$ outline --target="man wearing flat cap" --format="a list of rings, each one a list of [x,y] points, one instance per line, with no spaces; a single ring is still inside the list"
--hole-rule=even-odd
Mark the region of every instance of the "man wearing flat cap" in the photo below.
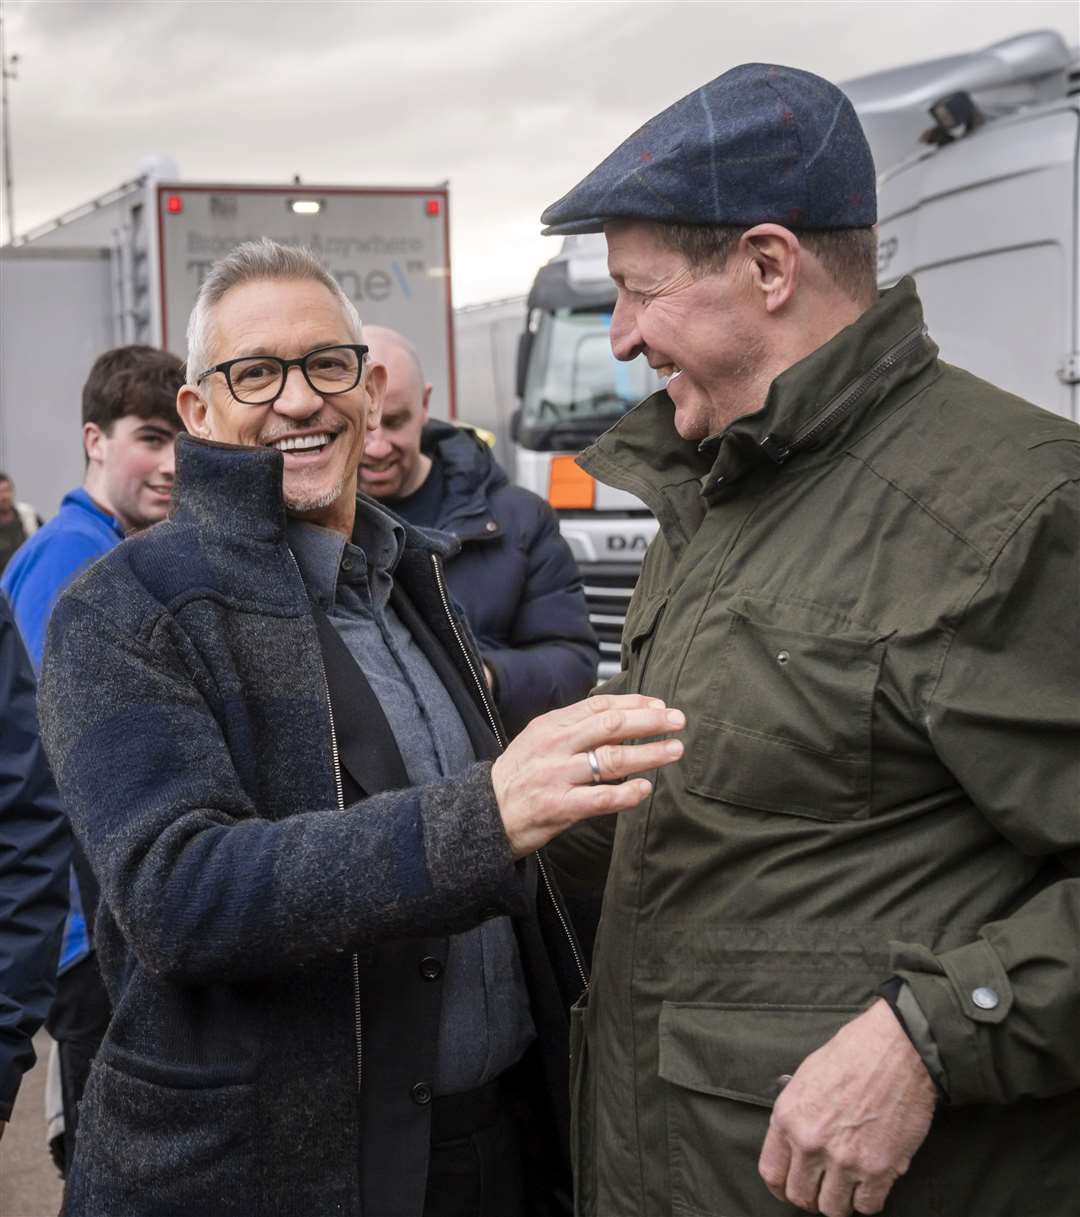
[[[622,671],[606,689],[659,696],[688,713],[685,758],[657,775],[652,796],[616,822],[595,821],[557,842],[553,855],[569,885],[607,879],[587,1006],[574,1010],[573,1078],[577,1211],[585,1217],[777,1217],[800,1209],[835,1217],[882,1212],[898,1217],[1013,1217],[1073,1213],[1080,1193],[1080,649],[1076,644],[1080,534],[1080,429],[940,361],[910,279],[879,295],[875,283],[875,180],[870,152],[850,103],[828,82],[791,68],[744,64],[697,90],[648,122],[543,216],[549,233],[605,232],[618,297],[610,332],[616,358],[642,357],[671,378],[580,458],[597,479],[640,495],[661,522],[625,621]]]

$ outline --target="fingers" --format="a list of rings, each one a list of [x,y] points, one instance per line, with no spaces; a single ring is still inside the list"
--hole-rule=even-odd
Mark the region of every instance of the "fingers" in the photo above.
[[[648,798],[652,791],[652,784],[644,779],[635,779],[615,785],[606,784],[577,786],[568,793],[565,802],[565,810],[570,822],[632,809]]]
[[[648,708],[663,709],[665,704],[662,700],[638,694],[626,695],[609,695],[599,694],[550,713],[550,717],[567,726],[582,722],[608,711],[630,710]]]
[[[785,1187],[791,1158],[791,1149],[787,1140],[777,1129],[771,1121],[758,1163],[759,1173],[773,1196],[781,1202],[787,1202]]]
[[[820,1188],[817,1205],[819,1212],[825,1217],[849,1217],[853,1212],[853,1204],[856,1181],[844,1171],[834,1170],[826,1173]]]
[[[775,1199],[823,1217],[851,1217],[855,1214],[868,1215],[881,1213],[896,1177],[892,1171],[861,1182],[856,1170],[838,1158],[831,1159],[820,1150],[808,1150],[792,1143],[784,1132],[771,1122],[759,1159],[759,1173]]]
[[[600,769],[600,781],[605,783],[621,781],[625,777],[659,768],[678,760],[683,754],[683,744],[677,740],[663,740],[639,745],[611,745],[598,747],[593,751]],[[583,774],[582,781],[592,783],[593,775],[587,758],[583,758]]]
[[[880,1213],[883,1209],[894,1180],[889,1178],[887,1181],[861,1182],[854,1189],[853,1203],[855,1212],[868,1215]]]
[[[759,1162],[759,1170],[770,1191],[778,1200],[823,1217],[853,1217],[853,1197],[856,1181],[849,1173],[826,1161],[819,1153],[807,1153],[792,1145],[780,1134],[775,1148],[764,1146]]]
[[[623,708],[609,708],[576,723],[569,737],[570,746],[575,751],[584,752],[593,748],[599,756],[601,745],[670,734],[686,726],[685,714],[676,709],[668,709],[661,703],[659,707]]]
[[[818,1196],[825,1173],[824,1165],[820,1156],[804,1153],[796,1148],[792,1153],[785,1186],[785,1190],[788,1202],[809,1212],[818,1212]]]

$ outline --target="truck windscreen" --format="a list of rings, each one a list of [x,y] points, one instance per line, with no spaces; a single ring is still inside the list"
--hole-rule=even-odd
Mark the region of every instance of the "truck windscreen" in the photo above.
[[[642,358],[627,363],[616,360],[611,351],[609,336],[611,312],[561,310],[542,314],[533,340],[525,386],[519,442],[532,449],[575,451],[588,444],[629,409],[660,387],[662,382]]]

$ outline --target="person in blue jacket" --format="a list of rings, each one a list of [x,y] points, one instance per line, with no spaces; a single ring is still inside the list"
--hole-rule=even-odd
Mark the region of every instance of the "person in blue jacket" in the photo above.
[[[388,383],[381,423],[368,437],[359,472],[359,487],[415,525],[452,534],[460,548],[446,563],[449,587],[477,639],[488,683],[508,733],[515,735],[534,717],[582,698],[596,681],[598,654],[578,569],[551,507],[532,492],[512,485],[487,446],[472,430],[427,418],[432,385],[425,383],[419,357],[409,342],[393,329],[371,325],[364,330],[373,357],[387,367]]]
[[[56,969],[62,928],[67,910],[67,877],[71,854],[69,833],[38,734],[34,675],[5,598],[0,594],[0,1138],[9,1120],[22,1076],[35,1062],[32,1037],[45,1018],[56,988]]]
[[[183,379],[183,363],[170,353],[139,344],[107,350],[95,360],[82,393],[82,436],[86,465],[83,485],[65,495],[59,512],[18,549],[0,578],[35,670],[40,670],[46,627],[60,593],[84,570],[130,535],[164,519],[168,513],[175,470],[174,441],[181,426],[175,400]],[[79,846],[75,842],[69,881],[70,908],[61,949],[57,995],[46,1026],[58,1044],[65,1127],[63,1151],[57,1156],[71,1162],[77,1123],[77,1108],[89,1069],[112,1011],[98,971],[90,932],[98,886]]]

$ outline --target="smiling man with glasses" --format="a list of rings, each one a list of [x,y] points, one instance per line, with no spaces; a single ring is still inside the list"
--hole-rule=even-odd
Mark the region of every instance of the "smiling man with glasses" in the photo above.
[[[601,697],[540,717],[507,746],[476,649],[448,594],[441,563],[449,548],[356,492],[365,436],[379,424],[387,372],[367,354],[355,307],[311,254],[265,241],[240,246],[210,270],[189,323],[188,377],[177,402],[189,434],[179,440],[174,514],[166,525],[116,551],[62,598],[46,652],[41,695],[45,740],[70,814],[100,880],[99,951],[116,1010],[86,1092],[67,1217],[158,1217],[165,1212],[267,1217],[338,1213],[376,1217],[518,1217],[569,1213],[567,1010],[587,984],[580,953],[539,847],[580,818],[635,807],[652,787],[634,776],[678,758],[682,745],[664,737],[684,721],[655,698]]]

